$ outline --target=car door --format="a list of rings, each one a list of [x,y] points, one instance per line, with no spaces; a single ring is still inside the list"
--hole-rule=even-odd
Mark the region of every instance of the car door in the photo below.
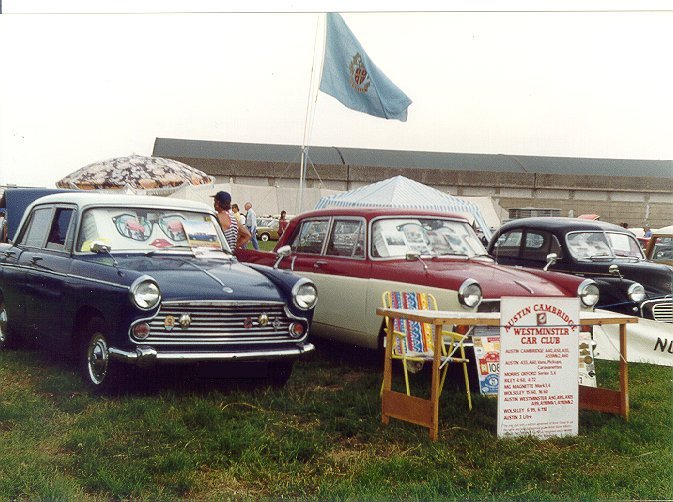
[[[518,228],[507,231],[501,234],[493,245],[491,252],[492,255],[499,264],[508,265],[521,265],[520,256],[521,248],[523,240],[523,229]]]
[[[28,230],[22,244],[26,248],[20,258],[20,262],[26,272],[26,315],[32,330],[41,345],[61,351],[67,351],[70,347],[63,343],[67,329],[64,319],[71,318],[67,292],[69,271],[71,260],[70,254],[74,233],[74,209],[66,206],[52,206],[36,209],[34,223]]]

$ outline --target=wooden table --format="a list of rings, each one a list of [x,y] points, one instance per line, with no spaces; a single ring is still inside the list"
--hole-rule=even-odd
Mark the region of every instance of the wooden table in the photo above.
[[[429,400],[391,390],[392,371],[393,323],[389,321],[386,338],[382,403],[382,422],[388,424],[391,417],[417,424],[428,428],[431,439],[436,440],[438,432],[438,406],[440,373],[440,351],[435,351],[432,368],[431,396]],[[627,352],[626,345],[626,324],[638,322],[638,317],[609,312],[580,312],[580,325],[585,326],[612,324],[620,324],[620,390],[579,386],[579,404],[581,408],[618,414],[628,419],[629,410]],[[487,313],[456,311],[442,311],[384,308],[377,308],[377,315],[392,318],[408,319],[434,325],[434,347],[440,347],[442,329],[444,325],[482,326],[500,326],[500,313]]]

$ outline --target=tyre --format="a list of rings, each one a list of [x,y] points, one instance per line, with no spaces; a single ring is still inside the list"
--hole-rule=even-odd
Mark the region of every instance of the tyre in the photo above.
[[[264,242],[266,242],[268,241],[270,237],[269,234],[265,233],[264,233],[260,236],[260,240]]]
[[[13,331],[9,323],[9,318],[7,314],[7,307],[4,300],[0,300],[0,350],[17,348],[19,345],[19,338],[15,331]]]
[[[294,361],[274,361],[269,363],[267,373],[267,380],[270,385],[276,388],[281,388],[285,386],[291,375],[293,367]]]
[[[80,340],[79,363],[80,369],[84,383],[92,392],[103,393],[117,389],[121,382],[122,370],[117,362],[110,359],[108,339],[105,333],[103,321],[99,318],[93,318],[87,325],[83,332]]]
[[[13,337],[9,337],[8,318],[7,312],[4,300],[0,300],[0,350],[10,347],[13,341]]]

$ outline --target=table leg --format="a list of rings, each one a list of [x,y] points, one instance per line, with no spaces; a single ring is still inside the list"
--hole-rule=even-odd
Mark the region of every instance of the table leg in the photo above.
[[[436,440],[438,435],[438,407],[439,393],[440,371],[441,339],[442,325],[436,324],[434,327],[434,346],[433,344],[434,353],[432,371],[431,396],[433,418],[432,421],[432,426],[430,429],[430,437],[432,440]]]
[[[620,411],[623,417],[628,420],[629,412],[628,374],[627,354],[626,325],[625,323],[620,325],[620,401]]]
[[[392,356],[393,334],[393,324],[392,319],[387,318],[386,337],[386,342],[384,362],[383,394],[384,393],[391,390],[392,374]],[[382,412],[382,421],[385,425],[389,423],[390,417],[386,414]]]

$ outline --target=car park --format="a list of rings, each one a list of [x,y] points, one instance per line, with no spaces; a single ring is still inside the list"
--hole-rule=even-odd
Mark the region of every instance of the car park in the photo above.
[[[544,269],[571,274],[595,280],[600,289],[600,300],[596,307],[662,322],[673,323],[673,268],[664,264],[647,261],[634,234],[618,225],[605,222],[568,218],[545,217],[517,219],[502,225],[489,242],[488,252],[501,264]]]
[[[647,259],[655,262],[673,265],[673,224],[653,231],[652,235],[649,239],[645,251],[645,255]]]
[[[598,290],[593,280],[535,270],[526,271],[498,265],[490,258],[465,217],[441,212],[384,208],[330,208],[303,213],[293,218],[287,230],[281,237],[273,253],[250,250],[237,250],[238,258],[245,262],[271,264],[283,269],[288,269],[315,282],[320,295],[312,326],[312,334],[373,349],[382,347],[383,338],[382,319],[376,315],[376,308],[381,306],[384,290],[430,292],[436,297],[440,310],[499,311],[500,298],[504,296],[543,296],[580,297],[585,309],[591,309],[598,299]]]
[[[212,209],[200,203],[167,198],[83,193],[61,193],[39,198],[27,207],[12,243],[0,244],[0,348],[23,340],[32,342],[40,348],[55,353],[73,354],[82,371],[84,380],[92,390],[108,390],[123,382],[127,373],[124,363],[141,366],[169,363],[243,363],[276,384],[283,384],[291,374],[294,360],[314,348],[307,338],[317,296],[313,282],[286,271],[239,263],[228,247]]]

